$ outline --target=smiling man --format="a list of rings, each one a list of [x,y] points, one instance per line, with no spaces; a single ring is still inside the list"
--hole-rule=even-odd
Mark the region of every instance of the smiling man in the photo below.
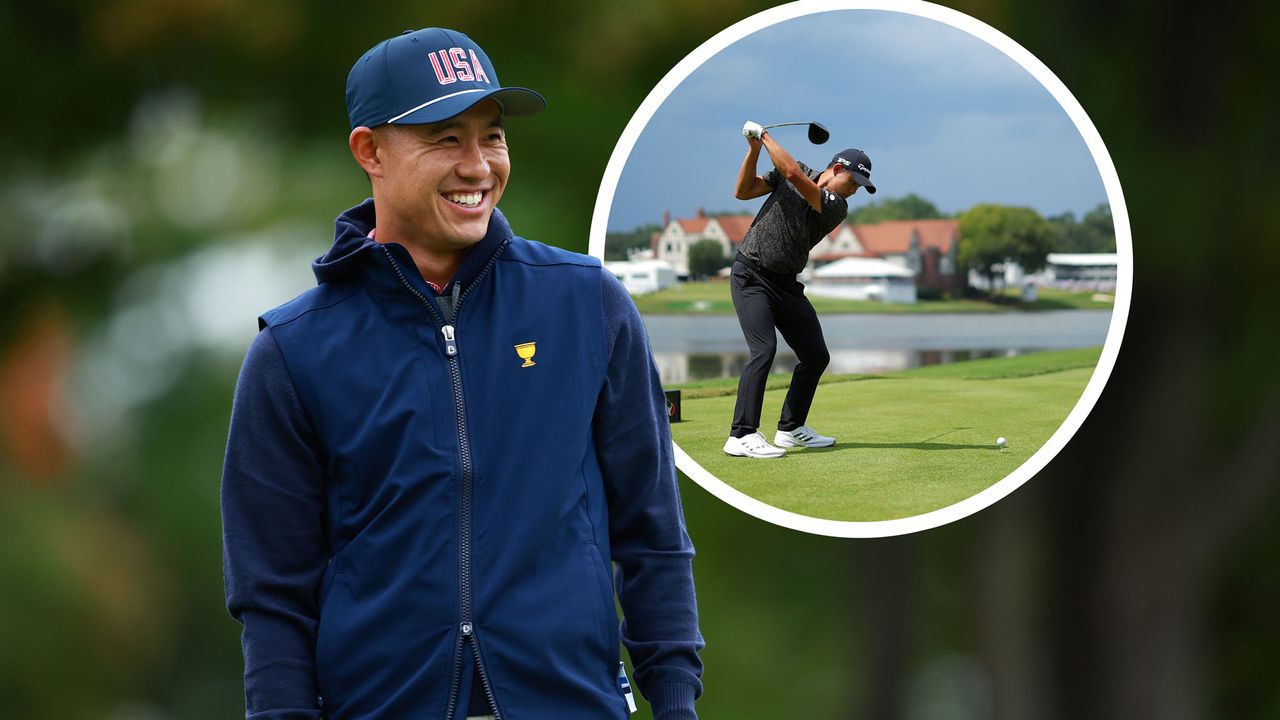
[[[370,180],[373,197],[338,216],[333,247],[312,264],[319,286],[262,315],[237,385],[222,481],[224,564],[228,612],[243,625],[246,717],[255,720],[317,719],[496,718],[519,720],[624,718],[635,704],[619,656],[619,641],[627,647],[640,689],[660,720],[692,720],[702,671],[689,542],[680,506],[664,399],[639,313],[620,283],[594,259],[517,237],[497,207],[511,174],[504,117],[538,113],[546,102],[533,90],[501,86],[486,54],[463,34],[433,27],[382,41],[357,61],[348,78],[349,149]],[[619,628],[614,589],[625,619]]]

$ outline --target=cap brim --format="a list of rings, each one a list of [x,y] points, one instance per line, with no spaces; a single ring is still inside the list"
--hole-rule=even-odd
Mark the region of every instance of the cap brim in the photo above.
[[[521,87],[506,87],[493,90],[462,91],[428,103],[387,121],[392,124],[427,124],[439,122],[463,113],[481,101],[492,98],[499,103],[505,116],[527,116],[536,114],[546,109],[547,103],[542,95],[530,89]]]
[[[866,188],[867,192],[872,194],[876,193],[876,186],[868,179],[863,177],[857,173],[851,172],[850,174],[856,184],[860,185],[865,188]]]

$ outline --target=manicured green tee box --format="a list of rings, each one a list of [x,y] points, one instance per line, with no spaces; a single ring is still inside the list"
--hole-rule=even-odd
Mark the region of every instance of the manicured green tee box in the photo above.
[[[733,415],[736,379],[691,384],[685,387],[684,422],[672,424],[673,440],[705,469],[734,488],[775,507],[810,516],[836,520],[869,521],[909,517],[952,505],[1001,480],[1033,455],[1059,427],[1082,394],[1100,354],[1100,348],[1038,353],[926,367],[875,376],[833,376],[820,386],[808,422],[818,432],[838,437],[834,447],[790,449],[784,458],[765,460],[731,457],[721,451]],[[765,399],[761,431],[772,440],[788,377],[772,377]],[[1008,438],[1007,450],[999,451],[995,438]]]
[[[1110,310],[1113,305],[1110,295],[1047,289],[1040,289],[1035,303],[1019,303],[1013,295],[1003,298],[1001,302],[972,299],[922,301],[912,304],[899,304],[820,297],[809,293],[808,297],[818,313],[973,313],[1006,312],[1021,310],[1084,309]],[[633,297],[642,314],[733,314],[734,310],[729,292],[729,284],[721,280],[682,283],[658,292]]]

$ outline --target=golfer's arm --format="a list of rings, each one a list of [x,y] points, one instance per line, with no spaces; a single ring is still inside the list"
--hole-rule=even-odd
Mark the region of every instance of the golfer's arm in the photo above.
[[[816,213],[822,211],[820,190],[814,181],[808,177],[788,152],[772,138],[771,134],[765,131],[762,137],[763,144],[771,159],[775,168],[795,187]]]
[[[761,176],[756,174],[760,145],[754,144],[749,147],[748,152],[740,168],[735,189],[735,197],[740,200],[748,200],[767,194],[771,189]]]
[[[328,561],[328,545],[322,529],[324,503],[323,474],[310,425],[301,407],[278,346],[268,329],[254,339],[242,367],[235,394],[221,485],[224,573],[227,610],[242,626],[246,715],[265,720],[320,720],[323,714],[318,704],[314,652],[319,615],[315,597]]]

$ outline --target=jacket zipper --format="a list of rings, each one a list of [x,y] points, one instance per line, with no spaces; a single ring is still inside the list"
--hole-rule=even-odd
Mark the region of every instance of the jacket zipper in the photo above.
[[[444,339],[453,394],[462,472],[462,489],[460,503],[461,536],[459,545],[460,607],[459,639],[455,648],[454,667],[446,720],[453,720],[457,708],[464,643],[471,645],[485,693],[496,720],[500,720],[502,716],[487,675],[476,637],[476,630],[471,617],[471,525],[473,468],[466,422],[466,414],[455,324],[462,303],[473,288],[485,277],[510,241],[503,241],[465,290],[455,297],[451,309],[451,317],[444,318],[439,308],[409,282],[386,244],[380,245],[401,283],[428,308],[431,315],[435,319]],[[456,294],[458,286],[455,282],[454,289]]]

